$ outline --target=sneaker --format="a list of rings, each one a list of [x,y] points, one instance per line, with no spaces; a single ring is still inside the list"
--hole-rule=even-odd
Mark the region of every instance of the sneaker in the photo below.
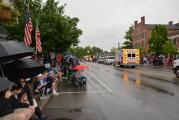
[[[52,95],[57,96],[59,95],[59,92],[57,92]]]

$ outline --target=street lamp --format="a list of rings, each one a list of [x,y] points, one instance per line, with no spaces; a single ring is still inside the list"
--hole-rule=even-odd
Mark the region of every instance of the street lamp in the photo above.
[[[104,47],[102,47],[102,48],[102,53],[104,50],[103,51]]]

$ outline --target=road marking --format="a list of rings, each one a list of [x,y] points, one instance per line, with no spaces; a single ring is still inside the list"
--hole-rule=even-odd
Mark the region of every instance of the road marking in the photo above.
[[[80,94],[93,93],[98,93],[107,92],[105,91],[89,91],[91,92],[85,91],[87,92],[83,91],[85,92],[59,92],[59,94]]]
[[[101,81],[95,76],[90,72],[89,71],[85,71],[98,82],[110,92],[112,92],[112,89],[111,89]]]

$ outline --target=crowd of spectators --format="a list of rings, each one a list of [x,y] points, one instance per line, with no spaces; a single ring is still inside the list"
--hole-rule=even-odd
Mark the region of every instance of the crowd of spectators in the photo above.
[[[155,55],[150,55],[152,56],[147,56],[141,57],[141,64],[147,64],[147,63],[154,66],[168,66],[169,67],[173,65],[173,61],[177,59],[179,57],[175,56],[171,56],[157,55],[159,56]]]
[[[1,90],[0,97],[0,120],[28,120],[32,119],[33,120],[35,119],[40,120],[44,120],[45,118],[42,114],[42,113],[37,101],[41,98],[45,96],[52,95],[59,95],[58,90],[58,85],[63,82],[62,81],[62,76],[63,74],[61,66],[62,64],[63,56],[58,54],[58,55],[54,57],[50,54],[47,54],[44,58],[40,59],[40,63],[44,64],[44,65],[47,69],[42,73],[38,75],[31,78],[26,79],[22,78],[13,86],[2,91]]]

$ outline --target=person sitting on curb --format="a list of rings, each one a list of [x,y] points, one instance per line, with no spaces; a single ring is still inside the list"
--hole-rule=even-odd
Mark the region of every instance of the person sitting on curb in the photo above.
[[[58,81],[55,77],[55,75],[53,69],[50,71],[49,72],[47,79],[48,81],[52,81],[52,85],[51,90],[52,88],[52,94],[55,95],[59,95],[58,91],[57,93],[58,84],[57,86],[58,82]]]
[[[12,92],[11,101],[12,104],[14,108],[28,108],[30,106],[29,102],[27,103],[20,101],[19,97],[20,98],[19,94],[20,95],[22,91],[22,89],[18,86],[13,86],[11,92]]]
[[[58,64],[57,62],[53,69],[54,71],[55,77],[59,78],[58,79],[58,82],[61,83],[62,83],[62,77],[63,73],[61,68]]]
[[[42,116],[42,113],[39,106],[38,105],[30,88],[27,84],[25,80],[26,79],[20,79],[20,84],[22,88],[22,92],[23,92],[27,94],[28,102],[29,100],[30,105],[35,107],[35,113],[38,118],[38,120],[44,120],[45,118],[45,116]]]
[[[45,94],[45,89],[48,83],[44,80],[44,75],[40,74],[37,76],[37,78],[33,85],[33,90],[35,95],[41,94],[39,95],[42,96]]]
[[[16,109],[13,105],[12,100],[12,94],[11,89],[7,89],[4,91],[4,95],[0,96],[0,119],[3,120],[30,120],[30,119],[33,115],[34,114],[34,110],[35,110],[33,106],[29,106],[28,108],[20,108]]]

